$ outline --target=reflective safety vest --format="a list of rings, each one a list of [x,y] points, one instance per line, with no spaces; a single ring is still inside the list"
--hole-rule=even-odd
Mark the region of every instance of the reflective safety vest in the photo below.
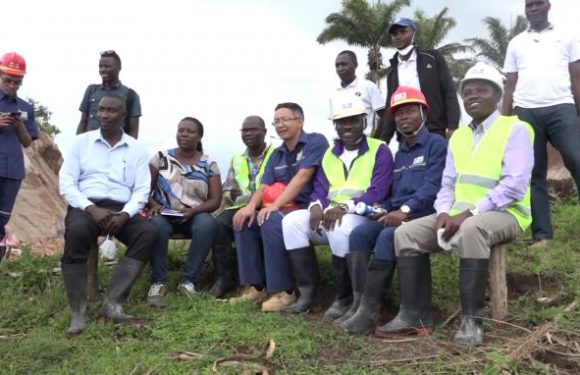
[[[515,116],[500,116],[492,125],[482,138],[473,151],[474,131],[468,126],[458,128],[451,138],[449,146],[451,150],[457,174],[455,188],[455,201],[449,214],[453,216],[474,207],[476,203],[485,198],[488,192],[497,187],[502,175],[502,165],[508,140],[512,132],[513,126],[518,122],[522,122]],[[506,211],[514,216],[523,232],[531,223],[530,189],[528,185],[524,198],[509,205]],[[524,122],[533,144],[534,134],[530,125]]]
[[[260,185],[262,177],[269,159],[275,148],[268,144],[264,158],[260,166],[258,174],[254,180],[254,184],[250,187],[251,176],[246,153],[235,155],[232,159],[232,167],[235,178],[239,185],[242,192],[241,197],[247,197],[247,200],[225,209],[236,209],[245,206],[249,200],[250,197]]]
[[[325,175],[329,182],[329,198],[331,202],[336,204],[343,203],[361,196],[370,186],[375,164],[377,152],[379,148],[385,142],[368,137],[366,138],[369,148],[369,150],[355,158],[349,171],[339,157],[332,153],[332,147],[328,148],[323,157],[322,166]]]

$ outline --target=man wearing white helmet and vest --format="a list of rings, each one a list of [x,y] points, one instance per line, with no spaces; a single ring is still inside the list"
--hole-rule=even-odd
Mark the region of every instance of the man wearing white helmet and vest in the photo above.
[[[305,312],[315,303],[318,289],[318,266],[312,243],[321,244],[329,244],[332,252],[332,264],[336,296],[335,301],[325,315],[326,318],[334,319],[345,313],[351,304],[358,303],[360,292],[357,296],[355,286],[362,281],[353,279],[360,274],[359,269],[365,268],[369,257],[349,253],[348,237],[353,228],[369,220],[363,216],[355,214],[355,204],[360,203],[372,205],[385,199],[392,181],[392,154],[384,142],[370,138],[364,134],[367,118],[364,105],[358,96],[346,93],[334,97],[332,117],[338,137],[333,147],[328,148],[323,157],[321,167],[316,172],[313,191],[310,196],[309,208],[289,213],[282,221],[284,241],[291,262],[293,273],[300,296],[296,302],[286,308],[285,312],[296,313]],[[349,279],[352,283],[351,291]]]
[[[38,136],[38,130],[35,120],[33,107],[26,101],[18,97],[17,93],[23,82],[23,78],[26,72],[26,64],[24,58],[15,52],[9,52],[0,57],[0,196],[0,259],[1,261],[6,251],[5,239],[6,235],[5,226],[9,221],[16,197],[25,174],[25,168],[22,147],[28,147]]]
[[[497,108],[504,90],[502,77],[496,69],[480,61],[468,71],[460,86],[465,111],[473,118],[468,126],[460,127],[451,137],[440,190],[434,205],[436,214],[415,220],[398,228],[395,234],[395,247],[400,280],[401,305],[398,315],[388,323],[375,331],[375,336],[390,337],[402,335],[427,335],[431,333],[433,325],[431,314],[431,273],[429,255],[442,250],[455,248],[460,256],[459,286],[462,311],[461,325],[455,337],[457,343],[469,345],[480,345],[483,340],[483,329],[479,319],[485,300],[490,252],[493,245],[515,239],[531,224],[530,195],[530,181],[534,158],[533,149],[533,132],[530,126],[514,116],[501,116]]]
[[[433,203],[440,188],[447,148],[447,142],[444,138],[430,132],[425,125],[429,107],[422,92],[412,87],[399,86],[392,96],[389,108],[389,115],[395,119],[397,130],[402,139],[395,157],[393,173],[393,182],[386,200],[380,203],[382,211],[369,216],[372,220],[355,227],[349,237],[349,248],[351,252],[362,252],[370,256],[368,266],[360,271],[366,274],[361,301],[357,310],[345,315],[340,326],[349,333],[365,333],[374,323],[378,315],[383,297],[382,291],[389,288],[395,268],[394,234],[396,229],[409,221],[435,213]]]

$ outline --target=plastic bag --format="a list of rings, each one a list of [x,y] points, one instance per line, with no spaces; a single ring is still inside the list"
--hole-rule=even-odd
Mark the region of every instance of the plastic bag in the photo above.
[[[108,235],[107,235],[106,239],[101,243],[100,248],[101,256],[104,258],[111,260],[115,259],[118,250],[117,245],[113,238]]]

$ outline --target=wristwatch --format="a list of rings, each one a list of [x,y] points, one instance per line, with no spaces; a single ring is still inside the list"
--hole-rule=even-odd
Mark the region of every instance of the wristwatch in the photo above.
[[[409,206],[407,205],[403,205],[400,207],[400,211],[405,214],[407,215],[410,214],[411,210]]]

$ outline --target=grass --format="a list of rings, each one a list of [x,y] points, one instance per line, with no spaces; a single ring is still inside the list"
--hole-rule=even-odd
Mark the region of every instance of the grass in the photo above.
[[[146,271],[136,284],[126,305],[128,311],[140,317],[151,319],[152,323],[141,327],[96,323],[93,318],[86,331],[78,338],[73,340],[64,338],[70,317],[61,278],[51,270],[58,265],[58,257],[33,257],[27,250],[19,262],[0,262],[0,374],[210,374],[216,360],[236,354],[237,360],[219,366],[220,373],[240,374],[255,361],[278,373],[307,374],[332,374],[499,373],[499,367],[520,374],[554,373],[556,364],[539,360],[533,356],[525,356],[511,363],[507,357],[516,344],[528,334],[524,331],[552,320],[561,313],[564,307],[580,294],[580,253],[578,249],[580,242],[580,206],[566,203],[554,207],[556,237],[549,250],[527,253],[521,240],[510,247],[508,269],[513,281],[508,320],[513,326],[486,320],[486,345],[477,349],[456,348],[450,341],[457,327],[457,321],[436,330],[433,336],[409,343],[386,343],[368,336],[349,336],[322,320],[320,313],[301,316],[261,313],[248,303],[234,305],[214,300],[201,294],[189,300],[171,292],[166,309],[158,310],[148,308],[144,301],[149,286]],[[434,296],[433,301],[436,321],[439,325],[458,308],[457,257],[441,255],[433,257]],[[564,340],[566,332],[578,334],[580,325],[580,308],[559,319],[557,333]],[[169,264],[172,279],[171,290],[175,290],[184,247],[177,244]],[[383,311],[382,320],[387,320],[395,313],[398,297],[396,280],[388,297],[388,307]],[[330,257],[327,248],[318,248],[323,281],[329,281]],[[563,296],[557,304],[550,306],[537,305],[536,297],[550,295],[559,290]],[[264,353],[270,338],[276,343],[276,349],[271,359],[265,360]],[[109,267],[101,267],[100,280],[104,289],[111,272]],[[183,351],[193,352],[190,359],[177,361],[176,356]],[[250,361],[240,361],[239,353],[256,359]],[[91,305],[91,319],[99,306]],[[566,374],[567,368],[560,368]]]

